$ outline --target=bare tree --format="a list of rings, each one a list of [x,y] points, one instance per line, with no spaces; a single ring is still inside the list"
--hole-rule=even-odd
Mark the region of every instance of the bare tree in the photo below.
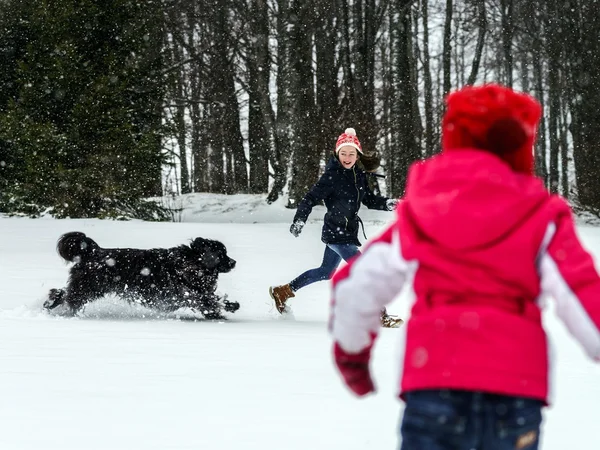
[[[312,0],[292,0],[291,7],[291,21],[290,42],[294,49],[290,54],[290,63],[294,74],[292,84],[292,96],[294,107],[294,130],[295,138],[293,148],[289,200],[289,206],[295,207],[308,190],[318,180],[321,151],[316,146],[316,136],[314,131],[316,127],[316,110],[314,88],[312,60],[313,48],[312,44],[314,34],[312,18],[312,13],[314,5]]]
[[[485,43],[485,37],[487,30],[487,15],[486,11],[485,0],[476,0],[476,4],[478,13],[477,18],[477,24],[478,34],[476,47],[472,62],[471,72],[468,77],[467,82],[468,85],[474,85],[477,78]]]
[[[433,98],[433,91],[430,64],[429,37],[429,15],[428,0],[421,0],[421,17],[423,29],[423,43],[422,58],[424,89],[425,134],[425,152],[426,156],[433,156],[435,147],[434,139]]]
[[[277,71],[276,78],[277,113],[275,119],[275,145],[272,156],[271,163],[274,173],[272,186],[267,199],[267,203],[272,203],[279,198],[288,180],[287,176],[291,150],[291,136],[293,113],[293,104],[291,95],[292,73],[290,62],[291,43],[289,37],[287,28],[290,22],[290,9],[289,0],[277,0],[276,5],[275,26],[277,43],[276,56]]]
[[[415,127],[416,122],[414,104],[416,92],[416,87],[411,84],[415,61],[412,54],[412,34],[411,29],[412,15],[411,0],[401,0],[396,3],[396,14],[392,16],[392,21],[397,17],[397,22],[393,24],[395,31],[392,42],[392,53],[395,57],[394,89],[395,97],[391,110],[391,123],[392,147],[395,151],[390,155],[392,169],[391,188],[391,195],[399,197],[403,195],[405,189],[407,170],[412,163],[421,158],[421,151],[416,137],[417,133]]]
[[[453,5],[453,0],[446,0],[446,6],[443,41],[443,95],[445,96],[451,91],[451,61],[452,49],[451,45],[452,29]]]
[[[512,47],[514,30],[513,17],[513,0],[501,0],[501,20],[502,42],[504,66],[506,85],[512,88],[513,84],[513,64]]]

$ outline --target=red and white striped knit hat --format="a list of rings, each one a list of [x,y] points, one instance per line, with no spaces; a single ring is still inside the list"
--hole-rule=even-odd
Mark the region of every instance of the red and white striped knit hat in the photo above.
[[[347,128],[344,133],[339,136],[336,144],[335,151],[336,155],[338,154],[341,147],[346,146],[350,146],[355,148],[359,152],[357,153],[363,154],[361,145],[354,128]]]

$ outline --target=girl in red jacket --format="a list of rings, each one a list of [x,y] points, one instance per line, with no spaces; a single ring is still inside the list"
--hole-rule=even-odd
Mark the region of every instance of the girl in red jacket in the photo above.
[[[371,347],[378,331],[379,311],[396,297],[407,280],[411,280],[416,299],[408,322],[400,394],[406,405],[400,430],[403,450],[496,449],[538,449],[542,407],[548,403],[548,346],[541,319],[542,298],[549,295],[556,300],[558,314],[592,359],[600,359],[600,280],[592,259],[578,239],[569,205],[559,196],[549,194],[540,180],[533,176],[533,143],[542,108],[532,97],[492,84],[466,88],[449,95],[442,126],[442,154],[414,164],[409,171],[405,197],[397,209],[397,220],[377,238],[368,243],[362,255],[338,271],[333,278],[331,327],[336,365],[349,388],[360,397],[375,390],[368,369]]]

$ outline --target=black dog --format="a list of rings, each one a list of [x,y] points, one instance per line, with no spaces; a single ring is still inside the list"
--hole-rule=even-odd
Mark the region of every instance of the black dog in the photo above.
[[[171,312],[183,307],[187,307],[202,314],[207,320],[224,319],[222,311],[235,312],[239,307],[239,303],[226,301],[216,294],[218,275],[232,270],[237,263],[227,255],[226,247],[219,241],[197,238],[187,245],[164,249],[103,248],[82,232],[70,232],[61,236],[57,243],[57,252],[66,261],[74,263],[70,270],[68,284],[64,289],[52,289],[43,307],[49,310],[63,304],[67,305],[71,313],[76,313],[85,304],[108,294],[115,294],[128,300],[165,312]]]

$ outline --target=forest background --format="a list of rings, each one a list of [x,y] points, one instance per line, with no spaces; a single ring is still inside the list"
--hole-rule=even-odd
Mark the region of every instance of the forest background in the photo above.
[[[374,187],[396,197],[403,194],[407,168],[413,161],[438,153],[444,95],[465,85],[498,82],[535,95],[543,105],[544,113],[535,150],[537,171],[550,191],[564,194],[576,208],[600,212],[600,0],[148,0],[141,2],[130,0],[6,0],[0,3],[0,212],[32,216],[169,219],[168,206],[147,199],[197,192],[263,194],[268,204],[282,197],[292,208],[318,178],[338,136],[347,126],[356,128],[366,154],[380,156],[383,179],[373,179]]]

